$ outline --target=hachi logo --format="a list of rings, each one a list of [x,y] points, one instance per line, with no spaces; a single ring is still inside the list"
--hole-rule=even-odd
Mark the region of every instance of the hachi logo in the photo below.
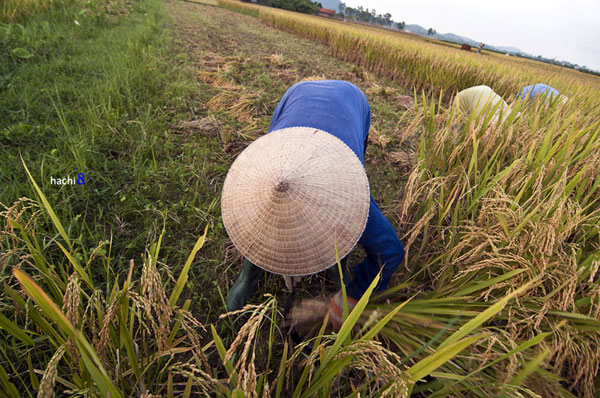
[[[50,184],[53,185],[84,185],[85,183],[85,177],[84,173],[78,173],[77,177],[56,178],[51,176],[50,179]]]

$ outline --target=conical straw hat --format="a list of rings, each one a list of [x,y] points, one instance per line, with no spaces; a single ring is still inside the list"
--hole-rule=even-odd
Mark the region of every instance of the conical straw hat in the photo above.
[[[336,240],[340,259],[348,254],[356,244],[365,227],[369,210],[370,196],[368,181],[363,165],[353,151],[338,138],[324,131],[306,127],[294,127],[275,131],[261,137],[249,145],[236,159],[227,174],[222,193],[222,214],[225,227],[236,248],[253,263],[270,272],[285,275],[306,275],[321,271],[336,263],[335,244]]]

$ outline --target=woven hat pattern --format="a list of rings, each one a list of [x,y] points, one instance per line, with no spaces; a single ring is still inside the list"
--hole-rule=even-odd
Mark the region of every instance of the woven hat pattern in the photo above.
[[[365,227],[368,215],[370,197],[368,181],[363,165],[351,149],[337,137],[321,130],[305,127],[293,127],[272,132],[261,137],[248,146],[238,157],[230,168],[224,184],[221,202],[224,225],[233,243],[242,254],[255,264],[270,272],[285,275],[306,275],[322,271],[336,262],[335,247],[336,240],[340,259],[348,254],[356,244]]]

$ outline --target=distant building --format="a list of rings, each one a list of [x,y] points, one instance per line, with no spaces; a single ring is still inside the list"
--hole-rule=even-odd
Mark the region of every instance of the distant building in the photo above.
[[[318,11],[317,15],[319,16],[326,17],[334,17],[335,15],[335,10],[323,8],[319,8]]]

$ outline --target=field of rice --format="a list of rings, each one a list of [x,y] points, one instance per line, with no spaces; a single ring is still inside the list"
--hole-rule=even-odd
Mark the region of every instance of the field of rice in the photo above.
[[[101,397],[502,397],[600,397],[600,78],[572,70],[495,54],[472,54],[400,33],[227,0],[196,2],[142,0],[120,2],[118,11],[73,1],[2,24],[0,120],[1,170],[0,215],[0,398],[72,396]],[[242,260],[223,230],[219,204],[220,190],[230,163],[247,144],[265,132],[278,99],[295,81],[340,78],[356,83],[368,96],[373,115],[366,166],[374,196],[398,232],[407,254],[386,292],[373,292],[374,283],[335,334],[319,320],[301,343],[291,340],[282,325],[286,295],[281,279],[266,277],[251,304],[237,313],[225,314],[223,300]],[[460,114],[450,101],[458,90],[481,84],[490,85],[522,114],[499,125],[489,115],[476,118]],[[569,101],[515,103],[515,94],[522,86],[539,82],[550,84],[569,97]],[[89,185],[79,191],[50,185],[48,176],[88,169]],[[321,279],[314,276],[298,294],[300,299],[331,294]],[[400,96],[413,96],[414,106],[399,106]]]
[[[228,0],[220,0],[219,4],[226,7],[235,7],[246,12],[255,12],[258,17],[279,28],[305,36],[329,46],[335,56],[364,66],[374,72],[386,75],[418,90],[424,89],[429,92],[437,94],[443,92],[447,98],[457,91],[474,85],[485,84],[491,85],[497,93],[506,97],[517,92],[521,87],[535,82],[542,81],[571,96],[584,99],[579,105],[589,109],[597,109],[599,100],[597,93],[600,88],[599,80],[594,76],[569,69],[515,57],[504,57],[494,53],[483,56],[454,49],[442,43],[437,45],[431,40],[378,28],[359,25],[314,16],[291,13],[287,11]]]

